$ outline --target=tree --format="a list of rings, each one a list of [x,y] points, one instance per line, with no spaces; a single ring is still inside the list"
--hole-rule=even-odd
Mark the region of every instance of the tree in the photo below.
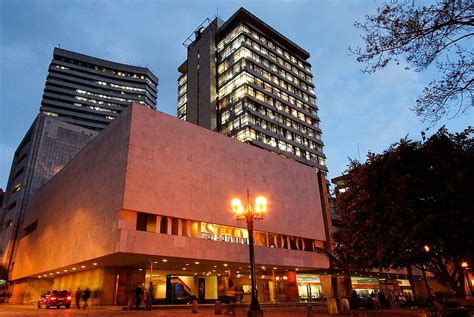
[[[426,266],[427,270],[433,272],[452,292],[462,293],[463,277],[462,261],[468,261],[472,266],[474,262],[474,215],[473,211],[474,185],[474,130],[470,127],[461,133],[450,134],[444,127],[423,143],[404,138],[381,154],[368,153],[366,162],[351,161],[344,180],[347,190],[337,195],[336,206],[341,216],[342,228],[333,235],[336,243],[335,254],[340,260],[359,270],[409,268],[413,266],[421,269]],[[424,251],[425,246],[429,246],[429,252]]]
[[[455,117],[466,112],[474,106],[473,97],[474,88],[473,77],[474,69],[472,37],[474,33],[474,0],[444,0],[430,6],[416,7],[413,1],[399,1],[395,0],[378,8],[377,14],[366,16],[364,22],[356,22],[355,26],[363,31],[362,39],[365,43],[365,48],[350,49],[352,53],[357,54],[357,60],[366,64],[365,72],[372,73],[381,69],[388,65],[392,60],[399,64],[400,58],[405,57],[409,66],[418,72],[426,70],[432,63],[439,71],[442,78],[432,80],[417,100],[413,109],[423,120],[432,123],[438,122],[442,117]]]

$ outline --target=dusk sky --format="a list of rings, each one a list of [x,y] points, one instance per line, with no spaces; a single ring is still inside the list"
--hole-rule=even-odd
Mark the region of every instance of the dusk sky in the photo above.
[[[405,70],[405,65],[392,65],[385,70],[372,75],[363,74],[360,70],[363,66],[348,52],[348,48],[360,45],[360,31],[352,25],[357,20],[361,21],[365,15],[376,11],[381,1],[292,1],[288,0],[246,1],[127,1],[109,0],[105,1],[65,0],[60,1],[0,0],[0,188],[5,189],[14,151],[38,113],[53,48],[59,44],[65,49],[117,62],[149,67],[159,78],[157,109],[171,115],[176,115],[178,66],[186,59],[186,50],[182,43],[205,18],[213,18],[218,14],[224,21],[242,6],[309,52],[313,71],[326,155],[330,178],[338,176],[346,169],[349,157],[363,160],[368,151],[381,152],[391,144],[408,135],[414,139],[420,139],[420,131],[427,127],[410,109],[423,88],[437,74],[431,71],[420,73]],[[474,123],[472,113],[451,120],[445,119],[428,131],[429,136],[444,123],[451,131],[459,131]]]

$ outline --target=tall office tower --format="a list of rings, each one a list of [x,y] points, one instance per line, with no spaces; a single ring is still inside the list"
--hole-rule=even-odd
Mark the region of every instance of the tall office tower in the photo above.
[[[133,102],[155,109],[158,78],[147,68],[126,65],[100,59],[61,49],[55,48],[49,70],[39,114],[28,131],[15,152],[0,216],[0,264],[6,270],[0,273],[5,277],[7,271],[11,271],[14,261],[15,245],[29,229],[22,226],[28,202],[33,195],[55,175],[90,141],[116,117]]]
[[[191,122],[206,128],[214,130],[244,142],[269,150],[325,172],[326,168],[316,103],[311,65],[308,61],[309,53],[247,11],[241,8],[225,22],[217,18],[213,21],[208,20],[195,31],[194,40],[188,39],[184,43],[187,48],[187,60],[177,69],[181,74],[178,80],[178,118]]]
[[[147,68],[122,64],[96,58],[63,49],[55,48],[49,69],[40,109],[43,114],[59,117],[63,121],[95,130],[101,130],[120,113],[133,102],[138,103],[156,110],[157,90],[158,78]]]

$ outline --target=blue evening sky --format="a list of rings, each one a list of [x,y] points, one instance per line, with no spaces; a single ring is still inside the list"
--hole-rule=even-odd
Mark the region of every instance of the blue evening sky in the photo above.
[[[178,1],[64,0],[58,1],[0,0],[0,188],[5,188],[14,151],[38,113],[48,68],[54,46],[60,44],[62,48],[118,62],[149,67],[160,79],[158,90],[158,110],[176,116],[177,68],[185,58],[186,50],[181,44],[206,17],[213,18],[217,12],[224,21],[242,6],[309,52],[315,80],[321,124],[330,178],[338,176],[346,169],[349,157],[363,159],[368,151],[380,152],[407,134],[412,138],[419,139],[420,133],[426,126],[409,108],[414,105],[416,97],[433,76],[432,72],[420,73],[404,70],[404,65],[394,65],[374,75],[363,74],[360,70],[363,66],[355,61],[355,57],[348,54],[348,47],[360,45],[360,33],[353,25],[354,21],[363,19],[364,15],[375,12],[381,1],[305,1],[301,0],[223,1]],[[456,119],[444,120],[430,130],[429,134],[444,123],[451,131],[460,131],[474,122],[472,113]]]

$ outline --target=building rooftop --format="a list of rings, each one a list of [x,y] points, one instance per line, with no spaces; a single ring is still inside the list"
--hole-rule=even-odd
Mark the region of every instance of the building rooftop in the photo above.
[[[114,62],[98,58],[75,52],[59,48],[54,48],[53,56],[61,56],[73,59],[78,60],[92,64],[96,64],[113,69],[120,70],[126,72],[131,72],[143,74],[149,76],[157,85],[159,81],[157,76],[146,67],[136,66]]]
[[[241,7],[220,27],[219,32],[225,33],[230,30],[241,22],[245,21],[253,25],[260,30],[271,36],[274,40],[284,47],[288,49],[293,53],[305,60],[309,58],[310,54],[305,50],[286,37],[270,26],[258,18],[247,10],[245,8]]]

